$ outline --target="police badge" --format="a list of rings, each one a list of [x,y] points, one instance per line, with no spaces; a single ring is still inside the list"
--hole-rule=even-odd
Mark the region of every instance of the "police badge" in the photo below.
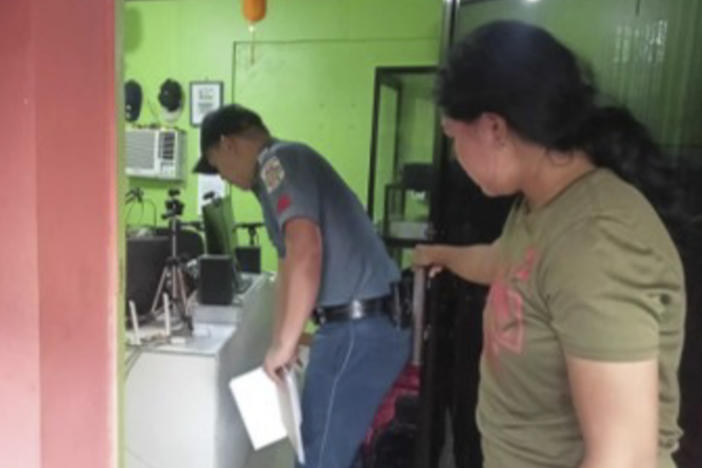
[[[264,164],[262,171],[262,178],[269,194],[279,187],[285,176],[284,170],[277,157],[273,157]]]

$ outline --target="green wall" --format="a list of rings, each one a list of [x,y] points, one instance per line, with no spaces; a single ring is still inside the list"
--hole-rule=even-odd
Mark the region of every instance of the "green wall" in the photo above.
[[[241,13],[239,1],[230,0],[127,1],[125,15],[125,53],[124,79],[136,79],[142,86],[146,98],[156,106],[159,86],[167,77],[178,80],[188,94],[189,81],[214,80],[224,82],[225,103],[235,101],[259,111],[272,132],[278,137],[307,142],[326,156],[362,200],[366,202],[374,68],[383,65],[428,65],[437,62],[441,2],[434,0],[357,0],[342,3],[318,0],[268,2],[268,15],[257,27],[254,45]],[[197,218],[197,178],[191,176],[177,184],[129,179],[129,187],[141,186],[162,213],[167,188],[175,186],[182,189],[186,220]],[[234,193],[235,218],[239,221],[257,221],[263,219],[255,199],[250,194]],[[188,132],[187,168],[191,167],[198,156],[199,133],[189,123],[189,109],[187,105],[177,125]],[[262,236],[265,269],[275,269],[275,256],[266,236]],[[146,124],[154,121],[145,103],[138,123]],[[135,208],[129,221],[136,223],[139,209]]]

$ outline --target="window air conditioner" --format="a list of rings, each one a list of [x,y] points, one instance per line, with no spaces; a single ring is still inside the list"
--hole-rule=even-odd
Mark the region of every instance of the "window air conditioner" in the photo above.
[[[126,174],[130,176],[166,180],[179,180],[183,178],[183,173],[185,150],[185,133],[179,130],[169,129],[126,129]]]

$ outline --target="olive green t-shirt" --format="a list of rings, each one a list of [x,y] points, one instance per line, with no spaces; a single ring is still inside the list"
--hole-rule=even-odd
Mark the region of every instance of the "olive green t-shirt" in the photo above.
[[[583,443],[569,388],[565,355],[599,361],[622,362],[659,358],[659,429],[660,467],[674,466],[669,455],[676,449],[681,432],[677,424],[679,397],[677,374],[683,338],[685,295],[682,265],[673,242],[654,210],[639,192],[607,169],[597,169],[577,180],[545,206],[530,212],[523,201],[517,202],[509,216],[500,240],[500,273],[491,287],[484,315],[485,335],[477,416],[482,435],[486,468],[577,468],[583,456]]]

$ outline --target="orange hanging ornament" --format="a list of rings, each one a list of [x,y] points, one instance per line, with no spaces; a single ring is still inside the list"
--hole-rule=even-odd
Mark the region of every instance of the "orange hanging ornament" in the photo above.
[[[251,48],[250,52],[251,62],[253,64],[255,55],[254,51],[255,37],[255,23],[262,20],[265,16],[266,12],[266,0],[242,0],[243,15],[249,23],[249,29],[251,36]]]
[[[265,16],[266,12],[266,0],[243,0],[243,13],[245,18],[252,24],[262,20]]]

